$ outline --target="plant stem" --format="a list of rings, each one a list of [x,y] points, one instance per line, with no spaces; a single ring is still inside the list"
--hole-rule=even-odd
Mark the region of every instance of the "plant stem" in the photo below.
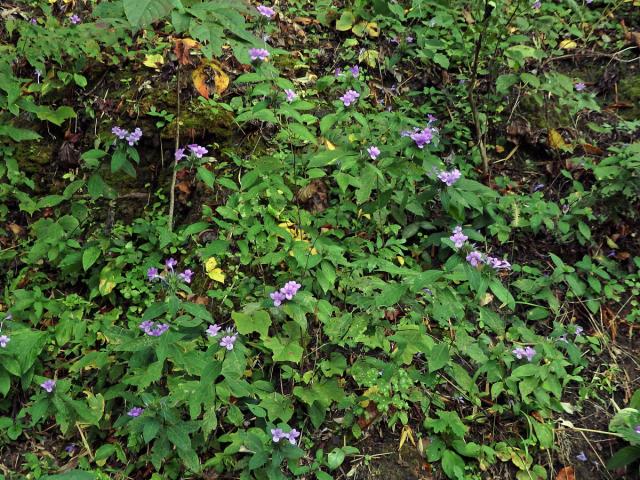
[[[175,204],[175,189],[177,177],[177,160],[174,155],[172,177],[170,192],[170,199],[168,219],[168,227],[170,233],[173,229],[173,220]],[[175,147],[174,152],[178,150],[180,142],[180,110],[181,106],[180,101],[180,66],[178,63],[177,70],[177,85],[176,89],[177,97],[177,105],[176,128]]]

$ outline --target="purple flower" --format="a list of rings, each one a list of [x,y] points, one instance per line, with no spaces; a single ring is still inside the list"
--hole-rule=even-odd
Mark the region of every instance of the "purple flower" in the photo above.
[[[511,352],[517,357],[515,358],[522,359],[526,357],[527,361],[531,362],[536,353],[535,349],[533,349],[533,348],[528,346],[524,348],[520,347],[516,348]]]
[[[48,379],[39,385],[48,393],[52,392],[54,388],[56,383],[55,380]]]
[[[219,345],[225,348],[229,351],[233,350],[235,341],[237,340],[237,336],[235,335],[227,335],[222,338]]]
[[[263,61],[266,60],[269,55],[270,55],[268,51],[264,49],[252,48],[249,51],[250,58],[254,61],[257,60]]]
[[[467,262],[471,265],[471,266],[476,267],[483,262],[482,258],[482,254],[478,251],[471,251],[466,257]]]
[[[6,335],[0,335],[0,347],[2,348],[6,348],[7,344],[9,343],[11,339]]]
[[[184,148],[179,148],[175,151],[174,156],[174,158],[177,163],[179,161],[186,157],[185,150]]]
[[[535,10],[539,10],[541,7],[541,1],[539,0],[537,0],[533,3],[532,8]]]
[[[499,259],[499,258],[494,257],[490,256],[487,256],[486,263],[496,270],[509,270],[511,269],[511,265],[508,261]]]
[[[290,103],[294,101],[297,97],[297,95],[294,90],[290,89],[285,89],[284,91],[286,95],[286,100]]]
[[[203,156],[204,155],[208,153],[208,150],[204,147],[200,146],[196,144],[191,144],[187,146],[196,158],[202,158]]]
[[[367,150],[371,159],[374,160],[378,159],[377,158],[380,154],[381,153],[379,149],[375,146],[370,146]]]
[[[564,334],[559,337],[558,336],[558,341],[563,343],[567,344],[569,343],[566,337],[568,336],[565,334]]]
[[[172,271],[173,271],[178,262],[175,259],[171,258],[170,258],[165,261],[165,266]]]
[[[273,300],[274,304],[275,307],[279,307],[285,299],[285,295],[279,291],[277,291],[270,294],[271,299]]]
[[[414,37],[410,35],[409,34],[406,38],[406,42],[409,44],[413,43],[414,41]]]
[[[300,432],[298,431],[294,428],[287,434],[286,433],[286,437],[292,445],[295,445],[297,443],[296,439],[300,436]]]
[[[539,183],[534,186],[533,191],[534,192],[538,191],[544,188],[546,186],[544,185],[545,184]]]
[[[135,130],[126,137],[126,141],[128,142],[129,146],[134,146],[139,141],[142,136],[142,131],[140,128],[136,128]]]
[[[458,181],[461,177],[461,173],[458,169],[454,169],[450,171],[442,171],[437,175],[440,180],[448,186],[451,186]]]
[[[127,412],[127,415],[131,417],[137,417],[141,415],[144,411],[144,408],[138,407],[133,407],[132,409]]]
[[[183,272],[179,274],[179,276],[185,283],[190,284],[194,273],[189,269],[188,269]]]
[[[112,133],[118,137],[121,140],[125,139],[129,133],[128,131],[118,126],[114,126],[112,129]]]
[[[337,78],[343,75],[342,70],[342,69],[338,67],[338,68],[335,69],[334,74],[336,78]]]
[[[357,65],[354,66],[349,69],[349,70],[354,78],[358,78],[360,73],[359,66]]]
[[[634,428],[636,429],[634,430],[636,434],[640,435],[640,425],[638,425]]]
[[[339,98],[343,103],[345,107],[349,106],[357,100],[360,96],[360,94],[354,90],[350,89],[343,96]]]
[[[147,276],[150,281],[152,281],[162,277],[159,275],[158,270],[157,268],[153,267],[152,267],[147,270]]]
[[[30,21],[31,24],[36,25],[37,25],[37,19],[35,18],[31,18]]]
[[[64,449],[67,453],[72,454],[74,453],[77,447],[77,445],[73,443],[69,443]]]
[[[221,327],[220,326],[216,324],[212,324],[207,328],[206,332],[209,337],[213,337],[217,336],[217,335],[221,329]]]
[[[152,336],[156,336],[156,337],[160,336],[164,333],[169,329],[169,324],[164,324],[156,323],[152,321],[143,321],[139,326],[140,329],[144,331],[146,335]]]
[[[287,300],[291,300],[296,294],[299,289],[301,288],[301,284],[298,283],[294,281],[288,281],[280,291],[283,294]]]
[[[585,90],[586,86],[583,82],[579,82],[575,84],[575,90],[579,92]]]
[[[427,117],[428,121],[428,125],[430,125],[434,123],[437,119],[438,118],[431,114],[428,114]]]
[[[576,325],[575,330],[574,332],[576,336],[579,336],[583,333],[584,329],[582,326],[578,325]]]
[[[70,22],[75,25],[81,22],[81,18],[76,14],[75,14],[70,17]]]
[[[143,321],[139,326],[140,329],[146,332],[146,331],[150,329],[154,326],[154,322],[150,321]]]
[[[586,462],[587,461],[587,457],[583,451],[581,451],[576,457],[576,459],[582,462]]]
[[[456,226],[453,230],[453,235],[448,238],[453,242],[456,249],[457,249],[461,248],[468,239],[468,235],[467,237],[463,232],[462,234],[462,227],[460,226]]]
[[[417,148],[422,149],[426,145],[431,143],[433,136],[433,129],[429,127],[425,127],[425,128],[421,130],[417,128],[414,132],[409,135],[411,139],[415,141]]]
[[[284,433],[282,429],[278,428],[274,428],[276,429],[271,429],[272,438],[273,442],[278,443],[281,439],[288,438],[286,433]]]
[[[257,11],[262,15],[270,19],[275,15],[275,11],[271,8],[263,5],[261,5],[257,7]]]

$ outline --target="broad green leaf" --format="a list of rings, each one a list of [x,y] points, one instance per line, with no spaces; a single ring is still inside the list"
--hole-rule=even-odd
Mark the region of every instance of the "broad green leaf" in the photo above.
[[[135,27],[142,27],[147,26],[156,21],[164,17],[172,11],[172,0],[123,0],[125,14],[131,25]]]
[[[87,271],[97,260],[100,256],[101,252],[100,248],[96,246],[91,246],[84,250],[82,257],[82,262],[84,271]]]

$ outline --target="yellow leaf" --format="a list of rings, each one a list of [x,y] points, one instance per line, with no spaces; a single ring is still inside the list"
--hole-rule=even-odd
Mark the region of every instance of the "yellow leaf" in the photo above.
[[[371,23],[367,23],[366,28],[367,34],[371,37],[375,38],[379,36],[380,32],[380,29],[376,22],[369,22]]]
[[[564,39],[566,40],[562,40],[559,44],[559,48],[566,50],[569,50],[574,49],[577,47],[577,43],[575,41],[568,39]]]
[[[399,264],[402,266],[404,265],[405,261],[403,256],[398,255],[396,258]]]
[[[325,139],[325,144],[327,149],[331,151],[335,150],[336,149],[335,145],[330,142],[329,140]]]
[[[162,55],[160,54],[146,54],[144,62],[143,60],[143,65],[144,65],[150,68],[159,69],[164,63],[164,59]]]
[[[205,263],[205,269],[209,278],[215,281],[220,283],[224,283],[225,279],[225,275],[221,268],[217,268],[217,262],[215,258],[211,256]]]
[[[559,150],[571,150],[570,146],[565,142],[562,136],[558,131],[554,129],[550,129],[548,133],[548,138],[549,146],[554,149]]]
[[[210,61],[203,61],[201,65],[192,73],[192,78],[195,88],[203,97],[208,98],[213,93],[221,94],[229,87],[229,76],[224,72],[220,63],[214,60]]]
[[[399,449],[400,450],[407,439],[408,438],[413,445],[414,446],[416,445],[415,441],[413,437],[412,430],[407,424],[403,428],[401,435]]]

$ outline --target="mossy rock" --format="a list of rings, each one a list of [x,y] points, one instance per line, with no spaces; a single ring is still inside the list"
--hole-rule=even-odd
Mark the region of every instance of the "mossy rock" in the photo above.
[[[42,140],[37,142],[23,142],[14,144],[15,151],[14,156],[21,170],[27,173],[38,173],[42,171],[42,167],[52,162],[55,157],[55,145]]]
[[[217,108],[204,105],[196,101],[191,101],[181,113],[180,123],[180,131],[182,136],[203,137],[228,138],[234,134],[235,126],[233,115],[229,112],[221,108]],[[176,118],[168,125],[163,130],[161,135],[163,139],[174,139],[176,135],[177,125],[178,119]]]

